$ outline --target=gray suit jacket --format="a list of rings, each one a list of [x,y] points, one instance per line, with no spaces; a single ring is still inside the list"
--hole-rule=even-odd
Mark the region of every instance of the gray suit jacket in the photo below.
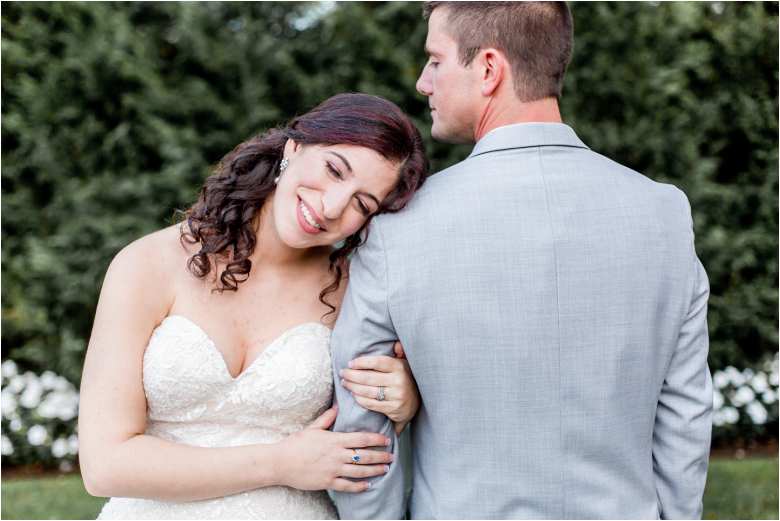
[[[352,260],[348,289],[332,339],[334,374],[354,358],[366,354],[391,354],[393,341],[400,338],[419,387],[423,404],[411,425],[413,490],[410,502],[411,518],[700,518],[711,434],[712,383],[707,363],[708,343],[706,312],[709,289],[707,276],[695,253],[690,207],[684,193],[672,186],[657,183],[589,150],[567,125],[548,123],[530,123],[497,128],[478,142],[468,159],[430,178],[405,211],[376,218],[371,225],[368,240]],[[397,457],[388,474],[372,480],[372,488],[359,494],[336,494],[341,518],[400,518],[403,513],[403,470]],[[384,416],[361,408],[337,380],[336,395],[340,408],[335,431],[380,431],[394,439],[391,422]]]

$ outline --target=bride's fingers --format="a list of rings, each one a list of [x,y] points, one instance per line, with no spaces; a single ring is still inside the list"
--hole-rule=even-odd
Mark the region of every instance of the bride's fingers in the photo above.
[[[381,355],[382,356],[365,356],[354,359],[349,364],[350,369],[359,370],[373,370],[383,372],[391,372],[397,368],[399,363],[398,359],[393,357]]]
[[[370,410],[392,416],[395,409],[392,404],[387,402],[386,400],[382,401],[357,395],[354,395],[354,398],[357,403],[363,407]]]
[[[394,353],[397,359],[406,359],[405,353],[401,343],[400,341],[396,341],[394,345]]]
[[[343,379],[353,383],[372,386],[398,387],[403,384],[402,365],[397,371],[389,372],[382,372],[374,370],[357,370],[345,369],[340,371],[340,375]],[[404,362],[398,361],[399,365]]]
[[[342,470],[342,476],[352,478],[364,478],[382,475],[388,472],[389,468],[386,464],[368,465],[363,465],[345,464]]]
[[[361,492],[369,488],[370,488],[370,483],[362,481],[358,482],[354,482],[343,478],[336,478],[332,483],[330,488],[335,491],[350,492],[356,493],[357,492]]]
[[[341,439],[339,440],[343,447],[348,448],[357,448],[386,446],[392,443],[390,439],[381,434],[366,432],[355,432],[351,433],[333,433],[334,435],[338,435]]]
[[[338,412],[338,404],[335,404],[333,407],[327,410],[316,419],[308,426],[311,428],[328,429],[335,420],[337,416]]]
[[[378,394],[379,388],[378,386],[370,386],[353,383],[342,379],[341,385],[352,392],[354,395],[369,398],[376,398]],[[385,387],[385,401],[390,401],[394,399],[393,387]]]
[[[350,448],[347,459],[351,465],[352,463],[352,459],[356,454],[360,459],[354,464],[363,465],[369,465],[390,463],[394,461],[394,457],[391,452],[374,450],[355,449],[353,452]]]

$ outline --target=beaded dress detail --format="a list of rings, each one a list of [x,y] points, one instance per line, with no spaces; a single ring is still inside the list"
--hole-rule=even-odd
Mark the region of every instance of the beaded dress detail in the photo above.
[[[330,329],[318,323],[307,323],[292,328],[273,341],[250,366],[235,378],[230,375],[221,353],[201,328],[184,316],[169,316],[154,330],[143,357],[143,384],[147,400],[147,417],[146,434],[183,444],[205,447],[223,447],[262,443],[275,443],[309,424],[331,405],[333,388],[330,354]],[[272,486],[208,500],[177,502],[112,497],[104,507],[98,519],[336,519],[337,513],[326,491],[304,491],[281,486]]]

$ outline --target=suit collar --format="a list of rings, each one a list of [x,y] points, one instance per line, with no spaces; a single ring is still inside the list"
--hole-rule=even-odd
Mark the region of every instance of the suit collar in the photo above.
[[[569,126],[561,123],[520,123],[496,128],[484,136],[475,146],[469,157],[475,156],[494,151],[521,148],[545,146],[564,146],[588,149]]]

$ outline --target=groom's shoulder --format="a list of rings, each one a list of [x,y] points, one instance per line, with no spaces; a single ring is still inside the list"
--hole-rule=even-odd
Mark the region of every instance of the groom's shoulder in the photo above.
[[[601,189],[605,183],[612,187],[607,193],[613,193],[613,197],[619,197],[624,201],[632,201],[631,205],[635,212],[649,212],[662,220],[679,225],[684,224],[687,229],[691,222],[691,207],[686,194],[679,188],[673,184],[653,179],[614,160],[598,153],[588,150],[587,154],[589,158],[591,172],[599,172],[600,184],[597,188]]]
[[[474,156],[472,155],[463,160],[436,173],[428,177],[420,190],[415,194],[414,201],[419,204],[420,200],[434,199],[450,191],[460,189],[462,185],[471,183],[475,174],[477,174],[486,158],[481,156]]]
[[[620,177],[628,183],[642,188],[642,193],[653,194],[662,199],[672,198],[675,199],[684,198],[687,203],[687,198],[682,190],[671,184],[653,179],[646,175],[630,168],[616,161],[598,153],[589,151],[591,156],[600,163],[603,169],[611,171],[616,177]]]
[[[403,209],[396,212],[377,215],[372,221],[371,230],[378,229],[379,233],[389,241],[394,242],[392,237],[401,238],[419,234],[421,230],[421,224],[433,218],[441,204],[448,199],[448,195],[458,190],[456,178],[458,173],[465,171],[462,162],[429,176]],[[368,237],[378,235],[372,232]]]
[[[473,163],[472,158],[467,159],[429,176],[418,191],[414,194],[405,208],[399,212],[380,215],[377,219],[395,225],[401,225],[415,221],[419,213],[428,213],[432,205],[443,204],[446,200],[449,193],[460,190],[467,174],[470,170],[470,163]]]

